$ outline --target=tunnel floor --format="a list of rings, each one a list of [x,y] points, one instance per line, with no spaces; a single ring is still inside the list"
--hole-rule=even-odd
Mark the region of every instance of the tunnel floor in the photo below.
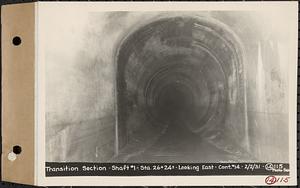
[[[168,128],[167,132],[162,136],[149,148],[139,155],[129,158],[128,162],[140,161],[155,162],[197,162],[201,161],[205,162],[213,160],[214,161],[220,159],[224,160],[228,160],[231,158],[229,154],[215,147],[211,144],[192,134],[183,131],[181,135],[176,131],[174,129]]]
[[[241,147],[239,151],[236,146],[230,146],[236,149],[234,152],[228,152],[223,148],[219,148],[207,139],[204,139],[193,133],[177,122],[173,122],[173,123],[169,125],[164,134],[160,135],[156,141],[148,147],[146,148],[142,145],[137,144],[133,143],[129,143],[125,148],[121,150],[119,155],[113,159],[113,161],[122,162],[132,162],[159,163],[178,162],[178,163],[219,162],[223,161],[226,162],[238,160],[241,161],[252,161],[253,159],[247,154],[245,155],[244,151]]]

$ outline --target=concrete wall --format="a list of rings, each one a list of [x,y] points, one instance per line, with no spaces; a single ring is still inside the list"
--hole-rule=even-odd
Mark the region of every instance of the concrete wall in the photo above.
[[[68,14],[60,20],[46,20],[50,29],[44,34],[50,41],[45,48],[46,74],[46,161],[88,161],[105,162],[115,155],[116,147],[116,131],[115,84],[116,52],[123,39],[146,22],[165,16],[168,13],[115,12],[111,13],[91,13],[77,16],[80,19],[75,19],[77,14]],[[288,129],[287,114],[287,79],[286,64],[288,60],[286,45],[288,41],[281,35],[287,28],[278,28],[273,20],[269,20],[263,16],[252,13],[230,12],[201,12],[194,15],[210,16],[229,26],[238,36],[244,46],[246,82],[247,114],[248,124],[244,131],[248,133],[249,141],[247,150],[255,156],[259,161],[287,161]]]
[[[246,61],[244,64],[247,75],[247,98],[248,120],[248,127],[250,142],[250,152],[258,159],[262,161],[288,162],[288,86],[288,73],[289,61],[288,54],[290,41],[288,36],[289,28],[281,26],[285,23],[279,19],[274,20],[270,17],[262,14],[240,14],[237,12],[229,14],[224,17],[217,12],[213,14],[221,20],[228,18],[237,16],[239,18],[226,23],[237,33],[244,45]]]

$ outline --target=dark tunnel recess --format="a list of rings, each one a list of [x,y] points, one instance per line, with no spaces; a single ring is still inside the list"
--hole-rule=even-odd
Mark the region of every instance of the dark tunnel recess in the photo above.
[[[163,137],[169,144],[180,138],[184,139],[192,137],[203,138],[209,132],[229,132],[233,130],[237,132],[243,128],[238,127],[241,122],[232,122],[231,117],[237,112],[241,114],[243,110],[244,101],[242,56],[239,45],[233,33],[220,23],[196,17],[181,17],[162,18],[139,28],[125,39],[119,49],[117,59],[117,92],[119,149],[121,149],[133,142],[140,142],[149,147],[159,141],[161,146],[165,143],[159,138]]]

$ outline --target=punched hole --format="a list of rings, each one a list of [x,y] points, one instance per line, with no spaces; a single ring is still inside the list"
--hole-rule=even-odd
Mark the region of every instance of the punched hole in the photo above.
[[[17,155],[15,153],[11,152],[7,154],[9,155],[7,156],[9,161],[15,161],[17,157]]]
[[[22,152],[22,148],[19,146],[17,145],[13,147],[13,153],[17,155],[21,153]]]
[[[20,37],[18,36],[14,36],[16,37],[13,37],[12,43],[16,46],[20,45],[21,43],[22,42]]]

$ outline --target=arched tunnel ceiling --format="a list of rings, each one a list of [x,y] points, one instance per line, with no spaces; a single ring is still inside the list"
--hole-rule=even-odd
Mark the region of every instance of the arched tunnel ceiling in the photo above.
[[[211,20],[194,17],[184,17],[163,18],[143,26],[138,29],[125,39],[119,48],[117,63],[118,122],[119,129],[126,132],[124,142],[128,142],[132,139],[142,139],[146,140],[155,137],[160,137],[164,130],[172,129],[180,135],[182,131],[192,135],[202,135],[206,132],[217,129],[226,130],[226,121],[234,111],[240,110],[244,103],[243,76],[243,69],[241,53],[241,47],[233,33],[220,23]]]

